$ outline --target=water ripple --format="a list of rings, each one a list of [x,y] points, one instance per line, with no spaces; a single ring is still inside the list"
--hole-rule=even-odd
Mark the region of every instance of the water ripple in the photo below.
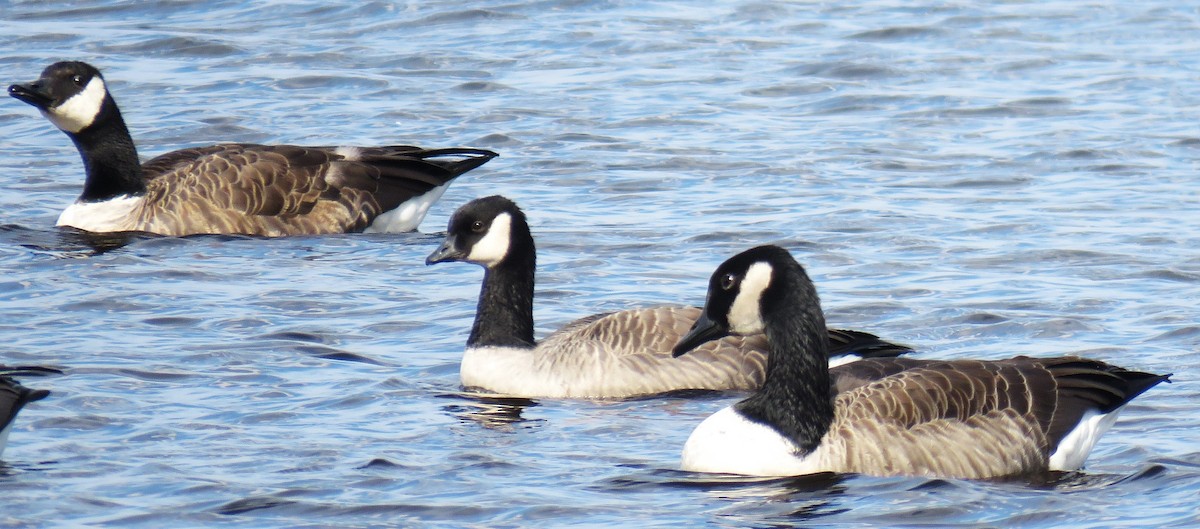
[[[81,188],[84,168],[70,141],[15,99],[0,106],[5,185],[0,192],[0,297],[5,309],[0,365],[60,367],[62,376],[25,376],[24,383],[53,393],[23,410],[0,465],[1,527],[77,526],[672,526],[1190,526],[1200,475],[1196,377],[1200,344],[1200,241],[1195,77],[1200,25],[1188,6],[1166,3],[908,4],[877,2],[806,4],[738,0],[705,5],[569,0],[395,3],[184,1],[137,3],[98,1],[77,5],[29,2],[8,4],[0,26],[8,82],[29,81],[53,59],[80,58],[102,66],[144,157],[214,141],[471,146],[497,149],[503,156],[459,180],[432,209],[419,234],[290,238],[92,236],[52,226]],[[792,250],[816,279],[830,322],[910,344],[933,359],[1079,353],[1139,369],[1175,373],[1175,380],[1138,399],[1099,443],[1084,471],[997,481],[829,476],[763,480],[678,472],[678,450],[693,426],[740,395],[689,394],[611,402],[555,402],[463,393],[457,365],[470,328],[482,270],[469,265],[422,266],[455,207],[477,195],[508,194],[527,210],[539,247],[537,330],[542,334],[584,314],[654,303],[702,303],[707,276],[723,258],[750,245],[777,241]]]

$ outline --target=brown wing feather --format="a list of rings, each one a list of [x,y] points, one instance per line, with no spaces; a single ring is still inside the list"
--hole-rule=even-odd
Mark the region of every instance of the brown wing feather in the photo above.
[[[679,358],[673,358],[670,352],[678,338],[686,334],[699,314],[700,309],[693,307],[660,306],[595,315],[571,322],[540,342],[539,349],[572,351],[572,354],[546,355],[546,361],[562,365],[545,366],[554,370],[574,370],[584,363],[605,363],[606,368],[593,370],[598,375],[613,376],[613,387],[621,387],[629,395],[658,393],[680,388],[725,390],[754,388],[761,385],[765,371],[767,344],[764,336],[729,337],[711,342]],[[631,389],[630,384],[643,384],[641,388]]]
[[[359,148],[304,147],[284,145],[226,144],[171,152],[151,160],[142,166],[147,184],[147,200],[138,217],[143,230],[168,235],[184,235],[194,233],[235,233],[265,235],[335,233],[363,231],[375,217],[490,160],[496,153],[471,149],[426,150],[411,146]]]
[[[592,354],[546,355],[544,361],[555,364],[546,368],[570,372],[577,369],[587,369],[599,376],[613,376],[613,386],[627,388],[637,380],[646,384],[639,393],[655,393],[679,388],[724,390],[758,388],[764,380],[768,347],[764,336],[728,337],[707,343],[678,358],[672,358],[670,351],[700,316],[700,307],[658,306],[595,315],[572,321],[540,342],[539,349],[550,351],[586,351]],[[845,354],[847,346],[877,346],[876,355],[894,355],[910,349],[885,342],[872,335],[855,331],[830,331],[830,341],[841,344],[835,354]],[[589,362],[612,362],[603,368],[581,366]],[[633,374],[618,381],[622,374]]]
[[[1018,357],[999,361],[929,361],[902,359],[866,360],[830,371],[858,384],[846,387],[835,399],[837,414],[825,442],[845,454],[845,471],[918,475],[952,476],[970,478],[1018,474],[1044,470],[1061,439],[1076,426],[1087,409],[1109,412],[1169,377],[1129,371],[1100,362],[1076,357],[1041,359]]]
[[[156,178],[174,170],[179,166],[189,164],[197,159],[226,150],[231,147],[231,144],[221,144],[201,147],[187,148],[169,152],[155,157],[142,164],[142,171],[143,179],[147,181]]]
[[[1027,392],[1025,380],[1050,377],[1041,369],[1025,370],[998,362],[956,361],[952,362],[898,363],[909,368],[841,393],[836,398],[837,415],[824,442],[845,454],[843,471],[879,474],[932,475],[970,478],[1018,474],[1045,467],[1049,452],[1044,432],[1019,394]],[[1053,397],[1052,389],[1048,394],[1037,393],[1044,397]]]

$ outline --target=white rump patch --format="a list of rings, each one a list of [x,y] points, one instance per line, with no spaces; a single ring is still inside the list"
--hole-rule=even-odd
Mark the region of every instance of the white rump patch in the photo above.
[[[469,262],[477,263],[489,267],[493,266],[503,260],[506,256],[510,246],[512,217],[509,213],[503,212],[494,218],[486,235],[472,246],[467,258]]]
[[[685,471],[763,476],[790,476],[815,473],[831,470],[819,462],[821,448],[803,458],[794,455],[799,447],[770,427],[748,420],[732,407],[726,407],[703,421],[692,433],[683,448],[681,466]]]
[[[82,91],[56,106],[42,111],[43,115],[57,127],[61,130],[71,133],[78,133],[92,124],[100,111],[107,92],[105,84],[99,76],[94,76],[88,83]]]
[[[760,303],[762,294],[769,285],[773,271],[772,266],[766,262],[757,262],[750,266],[742,280],[737,296],[731,306],[728,317],[730,329],[733,333],[744,336],[764,333],[764,324],[760,311]]]
[[[430,190],[422,195],[411,198],[393,209],[385,212],[375,218],[372,222],[363,232],[367,233],[397,233],[415,231],[425,216],[429,209],[444,193],[449,188],[449,182]],[[341,153],[341,148],[337,151]]]
[[[105,232],[138,231],[139,227],[133,225],[132,214],[135,209],[142,204],[144,196],[135,196],[124,195],[100,202],[76,202],[64,210],[56,222],[56,226],[67,226],[91,232]]]
[[[1059,471],[1080,469],[1099,439],[1114,423],[1119,413],[1120,408],[1105,414],[1093,409],[1085,412],[1080,421],[1061,441],[1049,460],[1049,469]]]

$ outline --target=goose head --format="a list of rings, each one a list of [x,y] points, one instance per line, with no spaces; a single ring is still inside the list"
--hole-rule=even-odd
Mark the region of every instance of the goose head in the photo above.
[[[59,129],[69,134],[78,134],[104,118],[106,110],[115,108],[100,71],[85,62],[65,61],[55,63],[44,69],[39,79],[29,83],[11,85],[8,90],[9,95],[36,108]]]
[[[532,254],[533,243],[525,215],[515,203],[502,196],[496,195],[474,200],[460,207],[450,218],[445,239],[439,247],[427,257],[426,264],[431,265],[436,263],[458,261],[474,263],[489,269],[495,268],[509,259],[517,248]]]
[[[794,262],[787,251],[777,246],[760,246],[743,252],[730,258],[719,266],[710,278],[705,305],[700,316],[686,335],[677,343],[672,352],[673,356],[678,357],[707,342],[731,335],[746,336],[763,333],[766,326],[763,314],[765,306],[769,306],[776,296],[778,270],[790,261]]]

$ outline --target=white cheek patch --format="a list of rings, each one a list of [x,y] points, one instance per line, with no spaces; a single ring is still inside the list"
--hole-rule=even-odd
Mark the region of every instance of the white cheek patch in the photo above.
[[[730,308],[728,318],[730,329],[733,333],[740,335],[750,335],[762,333],[764,329],[764,324],[760,311],[760,303],[763,293],[770,283],[773,270],[770,264],[763,262],[757,262],[750,266],[742,280],[737,296]]]
[[[501,213],[492,222],[487,234],[475,244],[472,247],[467,257],[468,261],[491,267],[503,260],[506,256],[510,245],[511,217],[510,213]]]
[[[101,78],[97,76],[91,79],[83,90],[57,106],[42,111],[45,117],[61,130],[71,133],[78,133],[92,124],[99,113],[107,93],[105,84]]]

